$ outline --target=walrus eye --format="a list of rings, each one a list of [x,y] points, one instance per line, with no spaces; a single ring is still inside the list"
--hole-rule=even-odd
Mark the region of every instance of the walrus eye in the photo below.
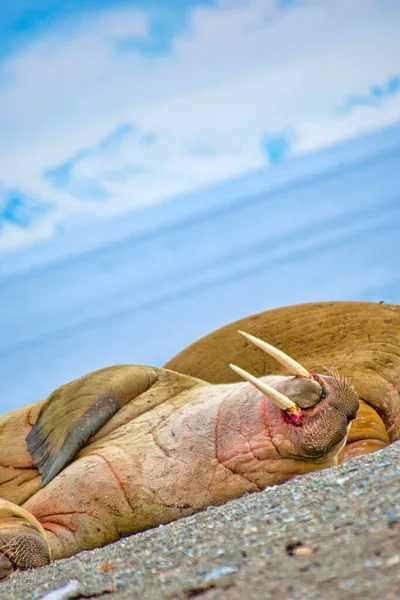
[[[292,400],[254,376],[234,364],[228,365],[240,376],[245,380],[252,384],[253,386],[266,396],[277,406],[282,410],[286,411],[290,414],[297,415],[302,413],[301,409]]]
[[[289,372],[294,375],[300,377],[312,379],[312,375],[302,366],[296,361],[285,353],[264,341],[252,335],[239,330],[238,333],[242,335],[252,343],[257,346],[279,362],[288,369]]]

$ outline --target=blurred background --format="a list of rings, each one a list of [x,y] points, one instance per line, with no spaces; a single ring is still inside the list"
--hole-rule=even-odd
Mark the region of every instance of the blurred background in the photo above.
[[[15,0],[0,9],[0,412],[44,398],[56,387],[97,368],[123,362],[160,366],[194,340],[229,322],[262,310],[303,302],[341,300],[400,303],[400,2],[394,0],[171,0],[138,2],[134,0]]]

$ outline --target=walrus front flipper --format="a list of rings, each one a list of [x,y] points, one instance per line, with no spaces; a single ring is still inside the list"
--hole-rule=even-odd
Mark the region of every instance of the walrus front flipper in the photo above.
[[[103,369],[92,373],[61,387],[52,393],[41,409],[38,419],[26,438],[28,450],[42,477],[42,487],[48,483],[73,460],[76,455],[87,443],[108,421],[114,414],[126,404],[150,388],[159,378],[163,370],[149,367],[131,366],[117,366]],[[138,414],[152,408],[152,402],[139,409]]]

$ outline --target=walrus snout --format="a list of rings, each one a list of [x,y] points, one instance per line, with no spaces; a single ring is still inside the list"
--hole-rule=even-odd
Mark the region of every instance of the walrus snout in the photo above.
[[[331,376],[314,376],[325,392],[327,400],[331,408],[340,412],[345,415],[348,424],[355,418],[360,405],[359,397],[353,385],[345,378],[336,373]]]
[[[321,390],[320,400],[311,408],[304,410],[298,427],[294,428],[293,432],[297,439],[299,445],[306,455],[315,457],[326,455],[333,451],[338,452],[345,443],[349,429],[349,425],[356,416],[360,403],[356,390],[346,379],[337,375],[331,376],[313,375],[314,382]]]
[[[50,562],[50,548],[47,540],[45,531],[39,521],[27,510],[4,499],[0,498],[0,580],[7,577],[15,570],[45,565]]]

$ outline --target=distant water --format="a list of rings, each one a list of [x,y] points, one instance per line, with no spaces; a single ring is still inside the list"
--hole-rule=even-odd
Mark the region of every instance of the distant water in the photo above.
[[[400,125],[374,134],[201,190],[137,212],[68,233],[24,251],[3,256],[0,268],[0,412],[44,398],[56,387],[87,372],[110,364],[131,363],[159,366],[190,343],[218,327],[252,313],[294,303],[330,300],[356,300],[400,303]]]

